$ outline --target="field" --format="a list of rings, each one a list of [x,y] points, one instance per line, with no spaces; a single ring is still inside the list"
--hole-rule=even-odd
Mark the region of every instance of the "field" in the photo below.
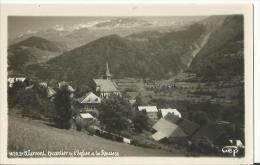
[[[174,101],[187,101],[191,103],[200,103],[209,102],[213,104],[218,104],[224,106],[233,106],[239,104],[240,98],[243,91],[243,84],[242,80],[238,78],[231,81],[210,82],[206,82],[190,81],[196,78],[188,74],[180,74],[176,77],[168,80],[147,80],[130,78],[120,79],[115,80],[120,90],[121,91],[125,91],[130,98],[133,99],[138,95],[142,95],[143,101],[147,104],[155,104],[151,101],[155,99],[160,99]]]
[[[27,150],[36,151],[61,151],[59,150],[68,151],[82,150],[91,152],[94,151],[98,151],[102,150],[109,151],[119,152],[119,156],[180,156],[180,155],[184,156],[184,153],[178,152],[168,152],[160,150],[143,148],[121,143],[116,142],[108,140],[95,136],[91,136],[83,132],[79,132],[74,130],[63,130],[52,127],[41,122],[37,120],[33,120],[28,118],[22,118],[9,115],[8,136],[8,151],[23,151]]]

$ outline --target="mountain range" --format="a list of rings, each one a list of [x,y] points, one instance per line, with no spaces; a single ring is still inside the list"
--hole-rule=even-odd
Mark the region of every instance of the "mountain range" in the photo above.
[[[216,80],[217,77],[224,78],[243,75],[243,16],[237,15],[232,16],[212,16],[200,21],[182,27],[174,30],[169,27],[165,30],[159,30],[155,28],[145,28],[152,26],[143,22],[142,31],[130,30],[122,36],[112,32],[118,30],[117,28],[111,28],[122,21],[103,22],[97,26],[110,27],[112,35],[105,35],[97,33],[102,36],[85,44],[64,52],[60,42],[50,42],[52,46],[34,45],[34,43],[28,44],[34,49],[52,52],[58,50],[63,53],[59,55],[51,57],[47,60],[40,60],[36,62],[30,59],[22,63],[25,69],[24,73],[29,73],[41,79],[48,80],[52,79],[72,81],[78,84],[86,83],[95,77],[100,77],[104,72],[106,62],[109,63],[110,70],[114,78],[133,77],[159,79],[166,79],[175,76],[181,72],[192,72],[208,80]],[[9,47],[9,55],[14,57],[14,50],[20,49],[25,46],[19,42]],[[74,34],[76,40],[79,35],[83,36],[86,29],[82,28]],[[134,24],[132,23],[128,24],[123,22],[122,25],[129,26]],[[133,21],[138,22],[136,19],[127,21],[129,22]],[[10,58],[10,66],[13,66],[12,61]],[[29,43],[28,39],[22,42]],[[85,31],[80,34],[80,30]],[[37,43],[40,39],[38,40],[33,42]],[[20,45],[18,49],[16,45]],[[38,37],[31,37],[34,39]],[[40,58],[41,55],[36,56]]]
[[[71,50],[77,47],[82,46],[101,37],[109,35],[116,34],[123,37],[129,35],[133,33],[138,33],[146,31],[154,31],[154,30],[162,32],[167,32],[180,29],[193,23],[202,18],[194,18],[194,20],[184,21],[179,20],[174,22],[169,22],[159,23],[155,21],[149,21],[141,18],[129,17],[118,18],[108,19],[100,21],[95,21],[87,23],[81,23],[77,25],[71,27],[67,27],[58,24],[51,28],[36,31],[34,30],[30,30],[16,37],[8,39],[9,45],[12,45],[27,39],[33,36],[44,38],[51,41],[62,42],[66,44],[67,48]]]

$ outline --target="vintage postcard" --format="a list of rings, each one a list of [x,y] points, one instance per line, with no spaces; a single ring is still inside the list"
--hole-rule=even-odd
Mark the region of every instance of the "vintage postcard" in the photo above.
[[[251,164],[253,160],[253,6],[249,4],[212,4],[182,5],[178,4],[136,5],[129,4],[119,5],[85,5],[1,5],[1,12],[1,157],[0,161],[4,164],[56,164],[149,164]]]

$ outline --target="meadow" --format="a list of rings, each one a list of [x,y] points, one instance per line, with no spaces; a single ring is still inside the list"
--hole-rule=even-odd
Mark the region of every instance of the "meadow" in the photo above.
[[[9,115],[8,128],[8,152],[13,151],[23,151],[30,150],[35,152],[40,151],[73,151],[78,150],[91,151],[99,151],[101,150],[118,152],[120,156],[179,156],[184,154],[180,152],[168,152],[160,150],[154,149],[143,148],[104,139],[100,137],[88,135],[86,132],[79,132],[75,130],[64,130],[55,128],[44,123],[38,120],[34,120],[29,118],[23,118]]]

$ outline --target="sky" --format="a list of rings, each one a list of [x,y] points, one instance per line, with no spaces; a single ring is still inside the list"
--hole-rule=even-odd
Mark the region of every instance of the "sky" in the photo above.
[[[28,31],[34,31],[45,30],[56,26],[57,25],[61,25],[67,27],[72,27],[72,26],[84,23],[89,23],[95,21],[102,21],[113,18],[117,18],[115,17],[55,17],[25,16],[9,16],[8,19],[8,32],[9,38],[13,38]],[[183,17],[182,17],[167,16],[169,17],[141,17],[142,19],[150,21],[156,21],[160,23],[163,23],[177,21],[189,21],[200,20],[206,17],[201,16]]]

